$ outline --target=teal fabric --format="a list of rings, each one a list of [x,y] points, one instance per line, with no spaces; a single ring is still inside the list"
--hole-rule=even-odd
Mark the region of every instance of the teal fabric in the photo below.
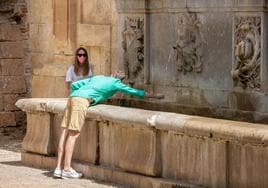
[[[128,86],[122,83],[121,80],[114,78],[115,77],[102,76],[98,75],[100,76],[94,76],[90,78],[71,83],[71,89],[72,91],[70,96],[72,97],[76,97],[89,98],[93,99],[93,103],[90,105],[96,105],[96,104],[104,101],[113,96],[115,93],[120,92],[135,96],[140,98],[144,98],[145,94],[144,90],[135,89]]]

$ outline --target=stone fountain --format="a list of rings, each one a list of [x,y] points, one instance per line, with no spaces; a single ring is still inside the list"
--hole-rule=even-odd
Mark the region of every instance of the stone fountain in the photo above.
[[[27,133],[23,142],[22,160],[25,164],[53,169],[56,163],[56,154],[60,131],[60,125],[67,99],[43,98],[36,97],[58,97],[61,90],[52,88],[61,88],[59,76],[65,77],[60,65],[60,60],[67,60],[72,56],[71,49],[82,44],[89,50],[97,68],[97,73],[108,74],[118,67],[125,71],[128,83],[134,86],[145,85],[146,89],[165,94],[165,99],[159,101],[153,100],[144,101],[122,96],[111,100],[109,104],[120,104],[126,107],[103,104],[92,107],[88,110],[87,119],[76,147],[74,167],[84,173],[86,177],[109,181],[132,187],[268,187],[268,149],[268,125],[258,123],[267,123],[268,101],[267,34],[267,1],[260,0],[107,0],[82,0],[78,1],[48,1],[47,9],[51,10],[47,20],[40,17],[44,22],[39,28],[43,33],[40,38],[50,33],[55,37],[43,43],[32,43],[40,50],[38,58],[35,50],[31,51],[31,55],[42,60],[34,70],[33,83],[33,99],[21,99],[15,104],[27,113]],[[33,28],[38,25],[38,19],[34,17]],[[48,79],[53,82],[43,88]],[[46,63],[53,56],[54,63]],[[94,10],[98,9],[100,16],[96,16]],[[52,22],[58,19],[60,15],[62,22]],[[54,30],[48,29],[52,23]],[[31,1],[32,5],[41,3]],[[32,36],[38,35],[33,30]],[[216,119],[222,118],[230,120]]]

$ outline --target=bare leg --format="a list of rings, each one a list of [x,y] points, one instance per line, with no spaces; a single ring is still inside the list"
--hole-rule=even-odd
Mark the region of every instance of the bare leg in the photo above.
[[[56,168],[62,169],[63,165],[63,158],[65,153],[64,152],[65,147],[66,143],[66,140],[68,136],[69,130],[68,130],[64,128],[62,131],[58,147],[58,153],[57,166]]]
[[[65,152],[64,169],[65,171],[69,171],[71,168],[71,161],[73,153],[74,147],[76,140],[80,134],[80,132],[76,131],[69,130],[68,138],[67,138],[65,146]]]

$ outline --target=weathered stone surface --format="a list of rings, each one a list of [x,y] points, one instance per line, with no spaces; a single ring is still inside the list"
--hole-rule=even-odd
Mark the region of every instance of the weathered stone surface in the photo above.
[[[160,157],[157,149],[158,145],[157,140],[157,134],[155,130],[149,129],[143,129],[131,127],[124,127],[123,125],[110,123],[108,124],[100,124],[100,164],[109,166],[114,167],[119,167],[126,170],[131,172],[144,174],[153,176],[157,176],[160,174],[159,157]]]
[[[133,10],[143,10],[143,12],[145,8],[145,4],[144,0],[133,0],[129,1],[121,0],[117,0],[116,5],[117,11],[122,12],[120,11]]]
[[[98,122],[90,120],[87,120],[84,125],[81,131],[81,136],[78,138],[75,150],[74,151],[74,159],[78,159],[82,161],[90,162],[92,164],[98,163],[99,162],[97,157],[99,157],[97,152],[98,146],[99,148],[98,137]]]
[[[52,24],[53,18],[53,2],[55,1],[49,0],[29,0],[27,4],[28,4],[29,10],[31,16],[29,16],[29,23],[38,23],[42,24],[47,23]]]
[[[15,111],[19,110],[15,105],[16,101],[21,98],[23,98],[18,95],[5,95],[3,96],[4,110],[7,111]]]
[[[175,0],[166,0],[161,3],[163,3],[163,7],[168,8],[174,8],[172,9],[179,8],[186,8],[188,2],[186,1],[188,0],[173,1]]]
[[[33,69],[33,74],[36,75],[40,75],[38,74],[43,75],[39,71],[43,69],[45,69],[45,67],[51,65],[52,61],[53,63],[53,58],[50,53],[38,52],[33,53],[35,52],[31,53],[30,61],[31,61]]]
[[[15,25],[6,25],[2,24],[0,28],[0,41],[17,41],[21,40],[21,36],[20,27]]]
[[[81,134],[77,140],[76,143],[74,150],[73,158],[82,161],[88,162],[92,164],[95,164],[97,159],[97,137],[98,139],[97,130],[98,130],[96,121],[88,120],[87,119],[81,131]],[[52,128],[52,133],[53,151],[57,156],[57,150],[61,132],[61,123],[63,116],[61,115],[55,115],[53,119]]]
[[[69,65],[66,63],[63,62],[59,63],[54,63],[49,65],[49,64],[43,66],[35,67],[34,72],[35,75],[55,77],[66,77],[66,73],[68,69]]]
[[[92,46],[91,48],[90,46],[91,61],[94,67],[94,74],[96,75],[100,74],[105,75],[109,75],[111,74],[111,70],[110,53],[109,48],[107,48],[96,46]]]
[[[3,58],[23,58],[24,56],[24,51],[23,47],[22,42],[0,42],[0,59]]]
[[[56,158],[51,157],[47,157],[43,155],[39,155],[31,153],[22,152],[21,156],[21,160],[22,160],[24,164],[35,167],[36,168],[48,168],[50,169],[55,168],[56,164]]]
[[[27,123],[26,120],[26,113],[21,111],[16,111],[14,112],[15,116],[16,124],[19,126],[25,126],[25,128]]]
[[[223,1],[215,0],[187,0],[187,8],[188,6],[191,7],[199,8],[202,7],[215,7],[215,8],[219,6],[222,7],[229,7],[233,5],[234,5],[234,0],[221,0]]]
[[[111,23],[112,15],[112,8],[113,1],[101,0],[92,0],[91,3],[88,3],[88,0],[82,0],[81,3],[81,13],[82,23],[95,24],[109,24]]]
[[[32,85],[32,97],[61,97],[68,96],[69,94],[67,91],[67,87],[65,84],[65,77],[59,77],[41,76],[33,76]]]
[[[30,43],[29,47],[32,52],[36,52],[36,51],[40,52],[44,52],[48,53],[53,51],[53,43],[52,45],[53,38],[50,36],[53,36],[53,31],[52,22],[49,26],[49,24],[44,24],[40,23],[35,24],[31,23],[30,25],[30,29],[29,33],[31,40],[29,41]],[[50,55],[52,55],[51,53]]]
[[[236,3],[237,6],[246,6],[251,8],[255,6],[265,6],[263,7],[267,6],[267,1],[263,0],[237,0]]]
[[[25,83],[30,79],[25,77],[25,65],[28,59],[27,53],[28,47],[28,25],[27,20],[28,16],[27,5],[26,0],[10,0],[6,1],[1,1],[0,4],[0,127],[22,125],[23,118],[27,118],[21,114],[23,114],[19,109],[15,107],[15,103],[19,95],[23,94],[24,96],[29,95],[30,90],[30,86],[29,82]]]
[[[54,33],[56,38],[61,41],[68,40],[68,5],[68,1],[54,1]]]
[[[0,112],[0,127],[15,126],[16,126],[15,115],[14,113],[10,112]]]
[[[89,165],[84,163],[77,162],[73,162],[73,167],[83,173],[86,178],[91,178],[99,180],[108,181],[114,182],[127,187],[152,188],[158,187],[159,188],[172,188],[176,187],[189,188],[201,188],[201,186],[193,185],[180,181],[176,181],[168,180],[160,178],[155,178],[149,177],[118,170],[119,169],[110,169],[105,167]],[[35,154],[22,152],[22,160],[24,164],[38,168],[42,168],[51,169],[55,168],[56,164],[56,157],[49,157],[42,155]]]
[[[0,111],[3,111],[4,109],[4,104],[3,100],[4,100],[3,96],[0,95]]]
[[[161,133],[162,155],[162,173],[163,177],[167,178],[178,179],[182,179],[186,181],[191,183],[200,184],[206,187],[227,187],[228,182],[226,182],[227,159],[226,158],[226,145],[225,141],[219,141],[208,139],[189,137],[185,135],[174,132]]]
[[[28,151],[41,154],[48,155],[52,153],[52,149],[51,130],[51,120],[50,115],[51,114],[47,113],[33,112],[35,113],[28,113],[27,116],[27,131],[22,144],[22,148],[27,151]]]
[[[4,81],[3,82],[2,86],[0,83],[0,88],[2,93],[7,94],[12,94],[26,93],[26,84],[24,78],[24,77],[19,76],[17,77],[4,77],[2,81]]]
[[[228,160],[229,166],[228,170],[229,178],[229,186],[227,187],[233,188],[256,187],[268,187],[268,161],[267,163],[268,148],[261,145],[251,146],[253,145],[242,145],[239,143],[231,142],[228,146]]]
[[[111,26],[109,25],[99,25],[83,24],[79,24],[77,29],[77,41],[79,45],[90,46],[98,46],[103,47],[110,48],[111,30]]]
[[[22,60],[20,59],[0,59],[0,65],[3,77],[4,76],[23,76],[24,74],[24,64]]]

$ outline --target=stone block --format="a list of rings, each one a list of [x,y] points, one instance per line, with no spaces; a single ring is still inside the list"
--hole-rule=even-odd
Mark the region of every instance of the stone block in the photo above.
[[[0,93],[2,90],[2,93],[7,94],[16,94],[25,93],[26,91],[26,85],[24,77],[19,76],[17,77],[12,77],[8,76],[10,77],[4,77],[2,80],[2,84],[0,84]]]
[[[3,101],[4,99],[2,95],[0,95],[0,111],[3,111],[4,109],[4,102]]]
[[[24,74],[24,68],[23,61],[20,59],[0,59],[0,68],[3,76],[23,76]]]
[[[30,29],[29,34],[31,39],[29,42],[29,47],[30,51],[35,52],[44,52],[48,53],[48,52],[52,53],[54,49],[53,42],[54,38],[50,36],[53,36],[53,30],[52,23],[50,24],[37,24],[31,23],[30,25]]]
[[[138,10],[142,10],[144,11],[146,7],[145,6],[145,1],[143,0],[116,0],[116,7],[117,11],[122,12],[126,11],[127,10],[133,10],[137,11]]]
[[[197,105],[200,107],[223,107],[227,108],[229,106],[228,102],[228,98],[229,92],[220,90],[205,89],[207,90],[196,89],[188,87],[179,87],[176,92],[177,96],[176,95],[176,100],[179,104],[186,105],[191,105],[195,106]]]
[[[84,125],[81,131],[81,134],[78,138],[75,145],[73,156],[73,158],[78,160],[81,161],[90,162],[88,163],[96,164],[95,163],[97,159],[97,136],[98,138],[97,132],[98,134],[97,122],[95,121],[90,120],[86,120]],[[53,120],[52,133],[53,151],[56,155],[61,132],[61,124],[63,116],[58,114],[54,116]]]
[[[52,63],[54,59],[53,58],[52,54],[43,52],[39,53],[41,52],[36,53],[34,52],[32,53],[31,54],[30,61],[32,64],[33,71],[33,75],[38,75],[40,76],[44,74],[45,75],[54,75],[53,73],[51,74],[45,74],[48,72],[43,73],[45,69],[46,66],[51,66]]]
[[[9,25],[1,24],[0,31],[0,41],[17,41],[21,40],[21,34],[20,27],[15,25]]]
[[[187,0],[173,1],[175,0],[167,0],[163,1],[163,7],[166,8],[174,8],[172,9],[181,8],[186,8],[187,4]]]
[[[47,98],[51,97],[60,98],[68,96],[69,94],[67,90],[67,86],[65,84],[65,77],[61,77],[45,76],[33,76],[32,83],[32,97],[37,98],[41,97],[42,98]]]
[[[263,7],[268,5],[267,1],[263,0],[237,0],[236,2],[236,6],[239,6],[237,7],[242,6],[253,7],[260,6],[262,7],[263,5]]]
[[[190,8],[200,8],[200,7],[204,8],[208,8],[215,7],[215,8],[222,7],[229,7],[233,5],[234,5],[234,0],[187,0],[187,7]]]
[[[25,126],[25,128],[27,123],[26,120],[26,113],[22,111],[16,111],[14,112],[15,116],[16,124],[19,126]]]
[[[69,66],[70,66],[69,64],[65,64],[62,62],[63,63],[59,63],[47,64],[34,69],[34,75],[44,76],[61,77],[65,77]]]
[[[24,56],[24,51],[22,42],[1,42],[0,45],[0,59],[3,58],[23,58]]]
[[[29,11],[31,14],[28,19],[29,19],[29,23],[40,23],[44,24],[47,23],[52,25],[53,21],[53,2],[55,1],[49,0],[30,0],[27,2]]]
[[[19,110],[15,105],[16,101],[21,98],[23,98],[18,95],[5,95],[3,96],[4,110],[7,111],[15,111]]]
[[[110,50],[111,49],[97,46],[91,46],[93,47],[89,47],[90,59],[91,63],[93,64],[94,70],[94,74],[97,75],[97,74],[110,75],[111,73],[111,68],[110,55]]]
[[[98,46],[103,47],[110,48],[111,34],[111,26],[109,25],[98,25],[84,24],[80,24],[78,25],[77,34],[77,41],[79,45],[90,46]]]
[[[90,162],[90,163],[94,164],[99,161],[97,161],[97,152],[98,142],[97,144],[98,138],[98,126],[96,121],[90,120],[86,120],[86,121],[81,131],[81,136],[78,138],[75,150],[74,151],[74,156],[73,154],[74,159],[78,159],[82,161]]]
[[[79,161],[74,161],[72,164],[74,168],[83,173],[86,178],[95,179],[105,181],[113,182],[123,186],[124,187],[129,187],[152,188],[172,188],[176,187],[183,188],[201,188],[201,186],[192,185],[181,181],[175,181],[166,179],[158,178],[154,178],[146,176],[141,176],[141,175],[118,170],[119,169],[108,168],[100,166],[89,165],[88,163],[84,163]],[[57,160],[55,157],[51,157],[30,153],[22,152],[21,157],[23,164],[34,167],[44,169],[51,169],[55,168]]]
[[[228,173],[227,171],[229,184],[228,187],[233,188],[256,187],[268,187],[268,164],[267,160],[268,152],[268,147],[260,145],[248,145],[243,145],[239,143],[231,142],[228,146]]]
[[[149,1],[148,6],[148,8],[153,9],[159,9],[163,8],[163,1],[161,0],[155,0],[153,1]]]
[[[113,10],[112,1],[102,0],[93,0],[89,3],[88,4],[88,0],[82,0],[81,3],[81,9],[82,9],[80,14],[81,14],[82,23],[91,24],[109,24],[111,23],[112,15]]]
[[[74,50],[69,54],[55,54],[53,57],[53,64],[57,65],[56,66],[56,69],[60,69],[60,68],[64,70],[57,70],[58,74],[58,76],[65,76],[67,71],[67,68],[72,64],[75,62],[75,58],[74,54],[75,52]]]
[[[0,127],[16,126],[15,116],[14,113],[10,112],[0,112]]]
[[[32,113],[28,112],[27,115],[27,131],[22,144],[22,148],[26,151],[42,154],[48,155],[52,154],[52,150],[51,131],[51,120],[50,115],[49,113],[41,112],[36,112]]]
[[[209,139],[193,137],[190,137],[186,135],[181,135],[175,132],[171,131],[165,132],[161,132],[162,168],[162,177],[167,178],[175,179],[179,180],[180,179],[190,183],[197,184],[207,187],[227,187],[226,176],[226,167],[227,163],[226,154],[226,144],[224,141],[220,141]]]
[[[139,128],[131,127],[113,123],[106,124],[104,123],[100,123],[100,164],[111,167],[118,167],[130,172],[138,173],[153,176],[158,176],[161,170],[159,158],[160,157],[158,147],[156,130],[150,129]]]
[[[54,24],[54,33],[56,38],[60,41],[64,41],[68,40],[68,12],[68,1],[54,1],[54,21],[53,26]]]
[[[22,152],[21,155],[21,161],[25,164],[32,167],[46,169],[51,169],[56,167],[57,162],[55,157],[49,157],[42,155],[40,155],[32,153],[26,152]]]

